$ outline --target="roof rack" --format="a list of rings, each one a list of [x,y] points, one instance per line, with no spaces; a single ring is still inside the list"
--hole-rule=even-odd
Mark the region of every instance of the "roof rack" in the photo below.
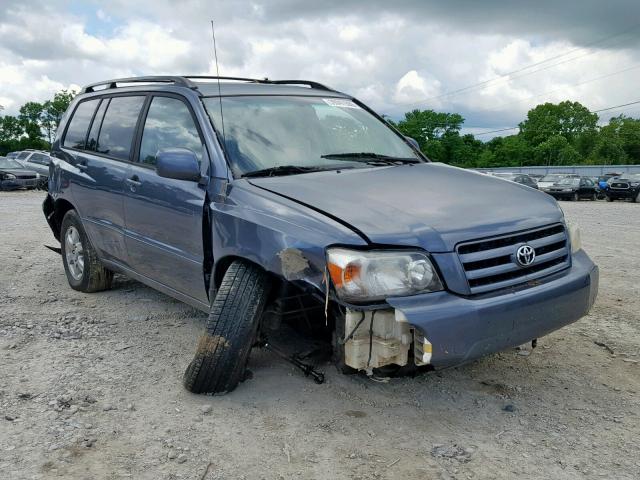
[[[320,83],[312,81],[302,80],[273,80],[266,78],[261,79],[237,77],[215,76],[207,76],[189,75],[184,77],[186,79],[199,79],[224,80],[241,81],[253,83],[284,85],[306,85],[313,88],[330,91],[334,90]]]
[[[136,77],[115,79],[98,82],[83,87],[80,94],[95,92],[95,87],[101,86],[105,86],[105,89],[117,88],[117,83],[171,83],[193,89],[197,89],[196,85],[185,77],[179,76],[145,76],[141,77]]]
[[[298,80],[271,80],[267,78],[259,79],[239,77],[217,76],[190,75],[186,76],[149,76],[113,79],[90,84],[82,88],[80,94],[96,92],[95,87],[105,86],[98,90],[116,89],[119,83],[171,83],[175,85],[182,86],[192,89],[197,90],[197,84],[189,79],[216,80],[226,80],[265,84],[284,85],[306,85],[312,88],[329,91],[333,91],[333,89],[314,81]]]

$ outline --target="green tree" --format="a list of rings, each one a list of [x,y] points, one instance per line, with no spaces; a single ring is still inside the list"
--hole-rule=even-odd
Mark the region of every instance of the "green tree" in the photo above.
[[[62,91],[56,93],[53,99],[44,102],[41,117],[41,124],[43,129],[45,130],[47,139],[51,143],[62,117],[76,94],[75,91],[62,90]]]
[[[531,146],[536,147],[556,136],[563,136],[571,145],[575,145],[577,138],[583,135],[595,135],[597,127],[598,115],[590,111],[578,102],[564,101],[558,104],[546,103],[537,106],[527,113],[527,118],[519,124],[520,132],[524,138]]]
[[[43,110],[43,104],[36,102],[28,102],[20,107],[18,117],[22,124],[23,128],[29,139],[35,140],[42,137],[41,122],[41,118]]]
[[[0,142],[5,142],[13,140],[18,140],[22,136],[24,132],[23,127],[21,121],[17,118],[13,116],[5,116],[0,118]]]
[[[406,112],[404,118],[396,126],[403,134],[416,139],[421,146],[426,145],[429,140],[439,139],[444,135],[453,132],[459,133],[465,119],[460,114],[441,112],[436,112],[432,110],[416,110]]]
[[[547,165],[567,165],[579,163],[581,158],[577,151],[567,140],[563,135],[554,135],[549,138],[535,147],[534,152],[535,158],[538,164]]]

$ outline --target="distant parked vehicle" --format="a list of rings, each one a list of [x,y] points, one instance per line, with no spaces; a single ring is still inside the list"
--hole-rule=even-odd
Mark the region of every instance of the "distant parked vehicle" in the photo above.
[[[616,200],[628,199],[633,202],[640,203],[640,174],[625,174],[619,177],[610,178],[604,191],[606,196],[606,200],[610,202]]]
[[[47,188],[49,171],[49,163],[51,162],[51,158],[48,153],[40,151],[27,151],[29,154],[17,159],[28,169],[34,170],[40,174],[40,181],[38,187],[45,189]]]
[[[511,173],[501,172],[491,174],[496,177],[500,178],[517,183],[527,186],[531,188],[538,189],[536,182],[532,179],[530,175],[517,173]]]
[[[40,176],[37,172],[24,168],[19,162],[14,159],[9,159],[4,157],[0,157],[0,190],[11,190],[23,188],[35,188],[40,180]]]
[[[14,159],[18,156],[20,152],[18,151],[12,151],[14,152],[9,152],[6,156],[6,158],[10,159]]]
[[[529,173],[529,177],[538,184],[538,182],[546,175],[541,174]]]
[[[575,201],[585,198],[591,200],[596,200],[596,184],[588,177],[567,177],[560,180],[545,191],[557,199],[565,199]]]
[[[546,175],[539,180],[537,184],[539,190],[545,191],[545,192],[555,184],[565,178],[579,178],[579,175],[575,174],[559,173],[557,174],[550,174]]]

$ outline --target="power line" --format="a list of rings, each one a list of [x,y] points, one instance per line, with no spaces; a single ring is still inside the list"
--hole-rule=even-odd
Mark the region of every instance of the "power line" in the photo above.
[[[442,94],[437,96],[428,97],[422,100],[415,102],[396,104],[405,106],[416,105],[424,103],[428,101],[456,95],[463,93],[469,92],[483,86],[505,79],[509,81],[546,70],[550,68],[582,58],[596,53],[596,51],[586,52],[585,54],[570,58],[566,60],[514,77],[511,76],[529,69],[569,55],[577,51],[606,41],[626,34],[640,26],[640,23],[635,25],[621,32],[611,35],[590,43],[582,47],[576,48],[562,54],[554,56],[544,60],[536,62],[499,76],[495,78],[480,82],[448,92]]]

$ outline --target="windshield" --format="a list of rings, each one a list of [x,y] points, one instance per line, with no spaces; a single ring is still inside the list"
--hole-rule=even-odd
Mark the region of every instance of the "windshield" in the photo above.
[[[640,182],[640,174],[626,174],[626,175],[619,177],[618,177],[614,180],[620,181],[635,182]]]
[[[11,169],[24,169],[24,168],[21,164],[16,161],[12,159],[6,158],[0,158],[0,168]]]
[[[340,168],[360,166],[367,156],[350,158],[339,154],[361,153],[419,161],[418,155],[390,128],[374,116],[350,100],[342,98],[332,98],[284,96],[236,96],[222,98],[222,105],[226,150],[234,175],[239,176],[251,172],[282,166],[291,166],[307,168]],[[210,97],[203,100],[216,129],[222,137],[223,130],[220,115],[220,102],[218,97]],[[334,158],[322,158],[327,155]]]
[[[563,178],[564,178],[564,175],[556,174],[552,174],[544,176],[540,180],[540,182],[557,182]]]
[[[579,185],[581,179],[577,178],[563,178],[558,182],[558,185],[566,185],[575,186]]]
[[[503,173],[496,173],[493,175],[499,178],[510,180],[512,180],[516,178],[516,176],[515,174]]]

